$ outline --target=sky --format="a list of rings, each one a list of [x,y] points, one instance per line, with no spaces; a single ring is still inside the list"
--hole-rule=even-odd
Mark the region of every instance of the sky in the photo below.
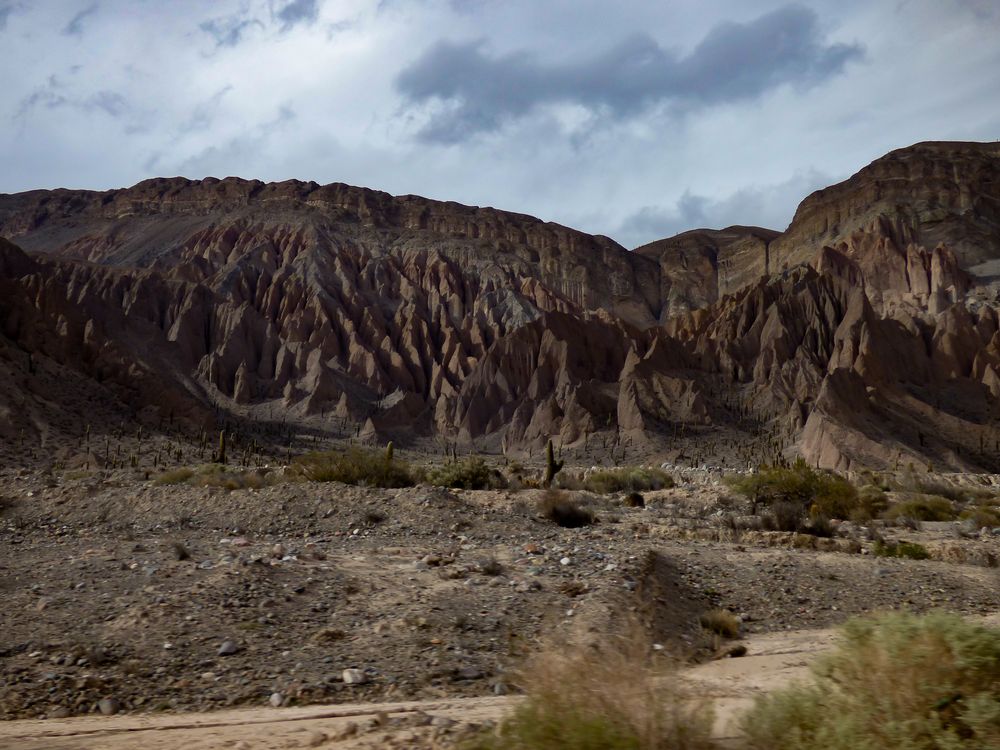
[[[1000,140],[1000,1],[988,0],[445,0],[0,0],[0,192],[62,187],[111,190],[154,176],[227,177],[344,183],[526,213],[613,238],[629,248],[692,228],[750,224],[785,229],[798,203],[812,191],[841,180],[888,151],[924,140]]]

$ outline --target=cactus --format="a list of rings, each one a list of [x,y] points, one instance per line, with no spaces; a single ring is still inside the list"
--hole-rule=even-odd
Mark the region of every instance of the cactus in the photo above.
[[[220,464],[227,464],[226,447],[226,437],[225,430],[221,429],[219,435],[219,441],[218,452],[216,458],[216,462]]]
[[[385,455],[386,461],[392,463],[394,456],[394,449],[393,442],[389,441],[386,446]]]
[[[543,487],[549,488],[556,475],[564,467],[564,461],[556,459],[554,455],[553,446],[551,439],[547,441],[546,452],[546,468],[543,483]]]

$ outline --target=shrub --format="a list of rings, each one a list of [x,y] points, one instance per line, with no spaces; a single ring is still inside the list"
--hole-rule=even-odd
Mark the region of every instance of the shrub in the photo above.
[[[445,464],[434,468],[428,471],[427,478],[428,482],[434,485],[446,487],[476,490],[502,487],[506,484],[499,473],[491,470],[481,458],[475,457],[456,462]]]
[[[767,530],[789,532],[796,532],[802,527],[804,520],[804,510],[800,503],[786,501],[779,501],[772,504],[770,511],[762,517],[762,525]]]
[[[564,528],[579,528],[594,523],[594,516],[590,511],[582,507],[565,492],[554,490],[547,490],[539,501],[539,514]]]
[[[795,685],[759,698],[740,724],[752,750],[906,750],[986,749],[1000,746],[1000,630],[966,622],[957,616],[939,613],[923,616],[894,612],[873,618],[852,620],[843,629],[838,649],[816,663],[810,683]]]
[[[985,506],[975,506],[968,508],[961,513],[959,517],[964,520],[969,518],[977,528],[990,528],[1000,526],[1000,509],[983,505]]]
[[[159,476],[154,480],[154,484],[159,485],[173,485],[185,483],[194,476],[195,472],[192,468],[183,467],[165,472]]]
[[[501,724],[495,734],[480,736],[467,746],[471,750],[706,750],[714,747],[711,740],[712,714],[705,704],[680,692],[679,683],[648,662],[645,654],[625,653],[608,653],[607,649],[567,651],[560,647],[536,656],[521,670],[517,680],[527,696]]]
[[[625,507],[634,508],[645,508],[645,500],[642,494],[635,492],[630,492],[623,498],[622,503]]]
[[[921,544],[902,541],[900,542],[890,542],[876,541],[873,547],[873,551],[876,556],[887,557],[905,558],[919,560],[929,559],[929,551]]]
[[[847,519],[858,505],[857,491],[848,481],[832,473],[816,471],[807,465],[801,458],[790,467],[765,467],[755,474],[726,477],[725,481],[731,489],[750,500],[752,513],[756,514],[760,506],[774,506],[778,503],[790,504],[801,508],[798,515],[803,516],[808,511],[810,515],[830,518]]]
[[[699,621],[702,627],[714,633],[723,637],[733,639],[739,637],[740,631],[740,620],[730,611],[723,609],[713,609],[702,614]]]
[[[882,516],[887,509],[889,504],[887,495],[880,487],[868,485],[861,488],[858,492],[858,503],[850,515],[850,520],[856,523],[866,523]]]
[[[583,481],[583,488],[597,494],[609,494],[617,492],[639,492],[671,488],[675,486],[675,482],[671,476],[660,469],[639,467],[629,467],[625,468],[601,470],[593,472],[586,476]]]
[[[943,497],[931,495],[915,495],[907,498],[891,506],[882,516],[887,520],[896,520],[902,518],[908,518],[916,520],[929,522],[954,520],[957,514],[951,502]]]
[[[171,485],[184,484],[201,487],[215,487],[230,491],[253,488],[258,489],[271,483],[272,479],[264,472],[253,470],[246,470],[228,467],[221,464],[206,464],[196,468],[183,467],[165,472],[154,480],[154,484],[167,486]]]
[[[387,456],[385,451],[368,451],[354,448],[342,452],[330,451],[308,453],[295,459],[292,468],[308,480],[322,482],[335,481],[347,484],[391,488],[413,486],[417,480],[408,464]]]

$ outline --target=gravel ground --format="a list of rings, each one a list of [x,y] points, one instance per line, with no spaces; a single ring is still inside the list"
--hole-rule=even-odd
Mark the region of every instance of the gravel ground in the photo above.
[[[539,491],[461,491],[427,487],[387,490],[328,484],[282,483],[252,491],[158,485],[124,473],[57,476],[23,471],[0,474],[0,674],[0,718],[13,718],[169,710],[192,711],[243,705],[259,706],[504,694],[512,688],[510,669],[540,641],[600,639],[638,621],[667,652],[688,660],[704,660],[721,645],[697,625],[700,612],[725,606],[742,617],[744,633],[830,626],[853,614],[888,608],[933,609],[982,614],[1000,610],[1000,571],[981,565],[875,558],[860,535],[861,554],[798,549],[775,538],[712,541],[678,535],[722,526],[725,491],[712,481],[691,479],[675,489],[646,494],[647,508],[621,508],[617,497],[576,496],[598,516],[596,525],[564,529],[536,515]],[[953,529],[906,530],[904,538],[1000,554],[1000,537],[955,541]]]

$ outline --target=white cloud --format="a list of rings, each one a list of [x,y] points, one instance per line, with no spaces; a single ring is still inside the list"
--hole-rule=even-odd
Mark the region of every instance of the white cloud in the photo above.
[[[644,0],[509,0],[503,3],[442,0],[268,0],[172,1],[102,0],[69,37],[59,33],[95,2],[30,3],[0,0],[1,75],[6,87],[0,106],[0,192],[45,187],[120,187],[157,174],[336,181],[526,212],[636,244],[696,223],[752,223],[781,228],[816,180],[845,177],[889,149],[928,139],[997,139],[1000,78],[985,73],[1000,68],[1000,16],[983,0],[846,0],[836,5],[809,0],[823,45],[863,45],[866,58],[809,87],[766,86],[750,98],[730,97],[679,114],[667,101],[650,101],[623,118],[605,116],[599,90],[552,106],[529,107],[502,127],[463,143],[429,144],[418,137],[429,113],[415,112],[393,82],[438,42],[485,39],[491,60],[528,50],[541,68],[594,60],[621,40],[642,32],[665,58],[687,60],[712,29],[727,21],[745,25],[788,4],[779,0],[650,3]]]

